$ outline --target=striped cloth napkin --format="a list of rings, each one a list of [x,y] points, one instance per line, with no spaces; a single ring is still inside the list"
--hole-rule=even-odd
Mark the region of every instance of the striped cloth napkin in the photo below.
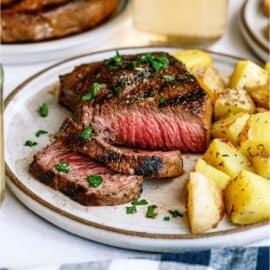
[[[238,247],[236,248],[228,248],[214,249],[202,251],[193,251],[174,254],[171,253],[158,255],[149,259],[134,258],[126,259],[121,259],[89,262],[76,264],[68,264],[48,266],[39,266],[23,268],[28,270],[194,270],[270,270],[269,261],[269,247]],[[8,268],[11,270],[14,268]],[[23,269],[21,268],[16,268],[17,269]]]

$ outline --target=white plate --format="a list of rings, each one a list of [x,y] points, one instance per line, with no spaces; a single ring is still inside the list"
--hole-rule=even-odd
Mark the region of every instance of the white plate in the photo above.
[[[241,12],[240,21],[240,28],[243,35],[245,39],[249,45],[259,57],[265,61],[269,61],[270,48],[270,44],[264,35],[263,31],[266,26],[269,22],[269,19],[263,15],[261,4],[262,1],[251,0],[247,0],[243,5]]]
[[[105,51],[89,54],[67,60],[48,68],[33,76],[13,91],[6,101],[6,108],[4,113],[5,121],[5,137],[7,173],[9,177],[8,186],[25,205],[43,218],[68,231],[86,238],[112,245],[132,249],[155,251],[177,251],[184,248],[193,248],[229,245],[240,245],[267,237],[269,230],[269,225],[264,223],[243,227],[234,227],[224,218],[217,228],[203,235],[191,235],[188,230],[186,218],[172,218],[169,222],[163,221],[163,217],[168,214],[168,210],[177,209],[184,212],[185,208],[185,185],[188,175],[182,176],[169,181],[145,181],[142,196],[140,197],[147,199],[149,203],[158,205],[158,216],[155,220],[145,218],[146,206],[138,207],[138,213],[134,215],[126,215],[126,205],[110,207],[84,207],[73,201],[59,192],[53,190],[31,177],[28,172],[28,167],[35,152],[44,147],[49,141],[47,136],[42,136],[37,140],[39,144],[35,147],[31,148],[24,147],[24,142],[29,139],[38,139],[34,137],[35,130],[42,129],[48,130],[51,135],[56,132],[64,119],[69,113],[57,103],[56,92],[52,90],[58,82],[58,75],[71,71],[76,65],[95,61],[110,57],[116,53],[113,51]],[[226,78],[231,72],[235,63],[239,59],[234,57],[216,53],[212,53],[215,64]],[[171,52],[174,48],[130,48],[128,49],[120,49],[120,53],[129,54],[159,50]],[[186,172],[191,170],[198,156],[194,155],[184,155],[184,165]],[[50,109],[48,118],[42,118],[37,114],[37,109],[42,102],[48,103]]]
[[[128,0],[121,0],[117,10],[107,21],[96,27],[88,31],[63,38],[55,40],[32,43],[16,44],[1,44],[2,54],[1,52],[2,59],[2,63],[7,64],[25,64],[45,61],[45,62],[67,58],[71,55],[77,55],[91,51],[96,51],[97,49],[120,24],[126,10],[127,10]]]

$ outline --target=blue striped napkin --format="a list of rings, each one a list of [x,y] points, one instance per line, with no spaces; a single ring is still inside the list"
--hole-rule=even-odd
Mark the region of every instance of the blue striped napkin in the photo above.
[[[69,264],[48,266],[44,266],[23,268],[23,269],[32,270],[91,270],[194,270],[262,270],[270,270],[269,261],[269,247],[238,247],[236,248],[224,248],[201,251],[193,251],[174,254],[172,253],[158,255],[149,259],[134,258],[126,259],[121,259],[102,261],[98,261],[75,264]],[[10,268],[11,270],[15,268]]]

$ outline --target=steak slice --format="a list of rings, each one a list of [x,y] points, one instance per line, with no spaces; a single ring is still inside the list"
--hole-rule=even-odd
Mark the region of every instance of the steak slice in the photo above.
[[[68,136],[63,136],[65,143],[74,151],[82,153],[103,164],[117,172],[129,175],[140,175],[151,178],[164,178],[180,176],[183,172],[183,166],[182,157],[180,151],[169,151],[165,152],[161,151],[151,151],[122,148],[110,145],[101,138],[97,137],[93,137],[89,139],[83,139],[76,131],[76,124],[71,119],[67,119],[62,126],[62,132]]]
[[[60,142],[56,142],[44,149],[35,155],[34,160],[30,166],[30,173],[37,179],[56,190],[60,191],[81,204],[89,206],[90,205],[115,205],[129,202],[131,200],[140,196],[141,186],[144,179],[140,176],[129,176],[118,174],[83,155],[78,154],[73,152]],[[87,179],[88,175],[98,175],[102,177],[102,184],[95,188],[90,186]],[[69,165],[69,173],[59,172],[55,169],[55,165],[63,161]]]
[[[2,17],[1,24],[1,41],[5,43],[28,42],[46,40],[59,38],[84,31],[92,28],[99,24],[110,16],[117,8],[120,0],[84,0],[68,1],[68,2],[52,8],[44,8],[31,14],[31,9],[37,9],[42,7],[41,2],[35,6],[30,7],[30,0],[28,4],[23,6],[18,6],[17,9],[21,12],[16,12],[12,9],[4,9],[1,13]],[[58,2],[62,0],[54,0]],[[25,10],[22,13],[21,10]]]
[[[83,128],[91,125],[97,134],[110,144],[122,145],[142,149],[165,150],[179,150],[187,152],[202,152],[206,150],[208,145],[212,110],[211,102],[208,95],[200,86],[194,76],[189,73],[183,64],[168,54],[159,52],[149,54],[125,56],[118,55],[108,60],[78,67],[73,72],[60,77],[61,82],[59,102],[72,111],[76,110],[76,116],[81,126],[77,132],[81,132]],[[91,101],[82,102],[85,96],[90,94],[95,84],[100,87]]]

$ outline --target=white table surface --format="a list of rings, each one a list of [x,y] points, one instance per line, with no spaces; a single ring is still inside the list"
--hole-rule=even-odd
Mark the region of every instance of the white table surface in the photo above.
[[[7,190],[6,197],[0,211],[0,266],[11,266],[16,267],[21,266],[45,264],[79,262],[84,261],[104,259],[124,257],[144,256],[148,255],[147,253],[131,251],[107,246],[86,240],[66,232],[52,225],[34,214],[26,208]],[[229,23],[225,35],[217,42],[208,48],[212,50],[241,56],[245,58],[258,60],[252,52],[247,46],[241,35],[238,27],[239,11],[244,0],[234,0],[230,1],[229,12]],[[9,93],[21,82],[29,76],[52,63],[42,63],[42,64],[14,66],[8,65],[4,66],[5,78],[4,90],[5,96]],[[103,46],[95,49],[97,50],[122,46],[132,46],[137,38],[126,40],[113,38]],[[252,245],[270,245],[270,238],[263,241],[257,242]],[[121,26],[119,30],[119,36],[125,27],[130,27],[130,21],[126,21]]]

